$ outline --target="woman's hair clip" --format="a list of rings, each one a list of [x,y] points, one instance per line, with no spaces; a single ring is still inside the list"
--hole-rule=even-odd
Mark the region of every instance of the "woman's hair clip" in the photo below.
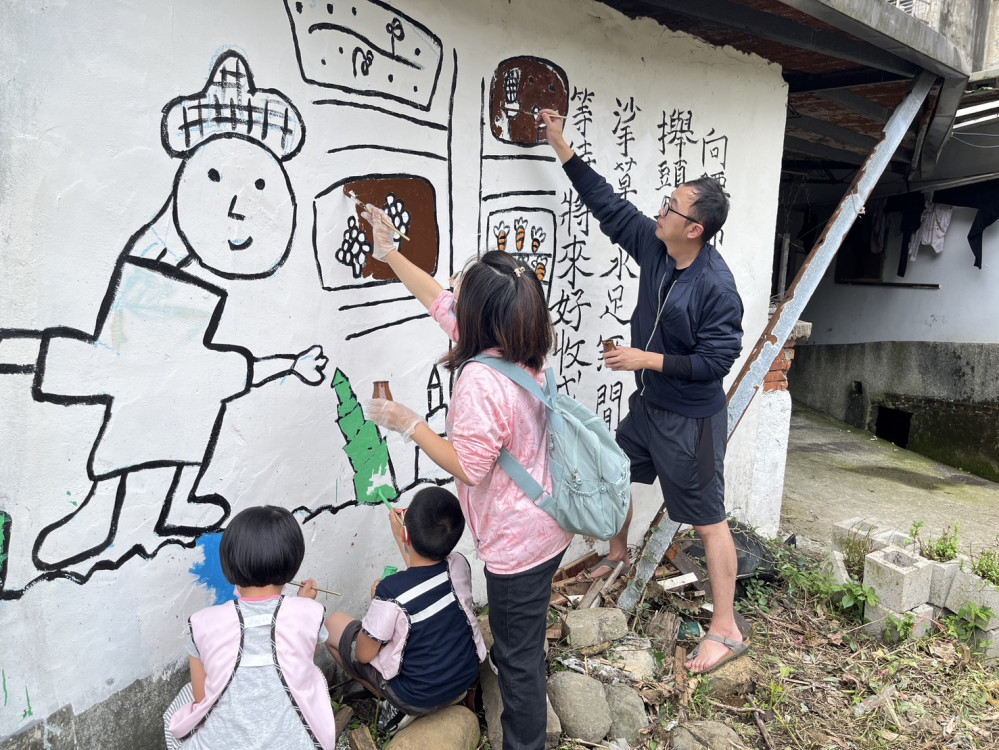
[[[514,269],[514,273],[517,278],[520,278],[523,274],[525,270],[523,266],[518,266]]]

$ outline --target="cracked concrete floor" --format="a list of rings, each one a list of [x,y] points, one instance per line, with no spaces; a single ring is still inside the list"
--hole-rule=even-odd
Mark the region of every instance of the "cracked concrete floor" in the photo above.
[[[795,404],[792,412],[781,521],[783,530],[823,542],[830,540],[832,523],[854,517],[862,517],[907,533],[915,521],[924,521],[922,538],[936,537],[956,522],[960,523],[959,540],[961,551],[977,553],[984,547],[999,547],[999,485],[900,448],[867,432],[856,429]]]

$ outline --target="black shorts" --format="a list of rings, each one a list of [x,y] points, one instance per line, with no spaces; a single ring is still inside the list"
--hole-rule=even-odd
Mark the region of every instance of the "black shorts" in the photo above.
[[[723,408],[709,418],[689,418],[650,404],[635,391],[629,401],[629,413],[618,427],[615,439],[631,460],[631,477],[633,482],[651,484],[659,477],[669,518],[675,522],[703,526],[719,523],[726,519],[724,500],[724,460],[727,441],[727,409]]]
[[[355,619],[344,629],[337,647],[343,661],[343,667],[352,678],[363,680],[378,690],[381,696],[386,699],[404,714],[419,716],[427,715],[455,701],[429,707],[417,707],[403,701],[398,697],[378,670],[370,664],[363,664],[357,660],[356,651],[356,641],[361,629],[361,622]]]

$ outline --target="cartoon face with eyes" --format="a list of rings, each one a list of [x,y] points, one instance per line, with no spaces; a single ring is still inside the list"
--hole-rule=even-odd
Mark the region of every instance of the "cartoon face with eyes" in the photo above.
[[[296,206],[291,184],[283,166],[273,154],[255,141],[235,135],[219,135],[205,141],[184,160],[175,180],[174,222],[189,251],[206,267],[225,278],[260,278],[270,275],[284,262],[290,250],[296,219]]]

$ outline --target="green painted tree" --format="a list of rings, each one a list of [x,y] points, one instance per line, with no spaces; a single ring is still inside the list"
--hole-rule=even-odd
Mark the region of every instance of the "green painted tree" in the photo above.
[[[399,495],[395,481],[386,441],[380,434],[376,423],[366,419],[349,380],[341,370],[337,368],[331,385],[338,398],[337,424],[345,440],[344,450],[354,471],[354,487],[358,503],[374,504],[396,500]]]

